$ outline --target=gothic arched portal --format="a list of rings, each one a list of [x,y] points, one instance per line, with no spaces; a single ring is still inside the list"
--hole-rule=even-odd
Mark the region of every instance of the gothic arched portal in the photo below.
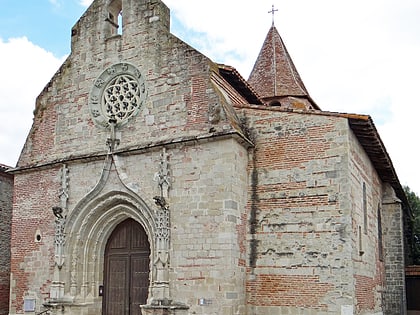
[[[104,260],[104,285],[103,308],[103,315],[112,315],[116,314],[125,315],[141,315],[140,305],[146,305],[149,285],[150,261],[150,245],[145,231],[139,223],[132,219],[127,219],[116,226],[109,238],[105,249]]]

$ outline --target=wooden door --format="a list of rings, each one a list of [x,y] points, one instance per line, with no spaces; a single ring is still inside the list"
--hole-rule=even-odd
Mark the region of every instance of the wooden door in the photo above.
[[[150,247],[146,233],[140,224],[131,219],[127,220],[119,224],[112,233],[106,245],[104,264],[105,264],[104,277],[103,315],[141,315],[140,305],[146,304],[148,292],[149,282]]]
[[[406,289],[407,305],[407,309],[410,310],[420,310],[420,301],[419,297],[420,287],[420,277],[418,276],[407,276],[406,279]]]

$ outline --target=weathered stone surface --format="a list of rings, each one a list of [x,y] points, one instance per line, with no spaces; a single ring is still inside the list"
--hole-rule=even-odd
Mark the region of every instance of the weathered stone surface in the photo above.
[[[102,314],[104,296],[98,293],[106,281],[104,255],[109,237],[119,223],[131,218],[141,224],[150,245],[149,288],[143,314],[318,314],[392,314],[400,305],[395,297],[384,303],[391,291],[404,295],[401,208],[398,200],[388,201],[393,189],[385,182],[349,124],[350,116],[323,112],[312,107],[266,106],[248,84],[233,71],[222,77],[219,66],[169,33],[169,9],[160,1],[108,0],[96,0],[72,29],[72,53],[38,98],[33,125],[15,171],[11,271],[10,314],[23,314],[23,300],[30,298],[36,300],[36,312],[48,306],[54,314]],[[122,11],[123,33],[117,32],[114,18]],[[258,105],[247,104],[250,96],[262,102]]]

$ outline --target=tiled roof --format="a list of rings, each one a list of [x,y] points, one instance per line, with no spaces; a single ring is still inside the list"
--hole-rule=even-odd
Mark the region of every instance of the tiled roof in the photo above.
[[[296,69],[292,60],[284,44],[284,43],[274,24],[270,29],[266,37],[256,62],[248,80],[249,84],[253,87],[262,99],[267,99],[275,97],[302,97],[307,98],[312,104],[312,101],[300,76]]]
[[[261,105],[263,104],[260,98],[254,89],[250,86],[246,80],[242,78],[242,77],[236,69],[230,66],[219,64],[218,65],[219,74],[247,100],[250,104]]]
[[[397,195],[405,205],[408,205],[408,201],[403,188],[401,185],[391,159],[370,116],[366,115],[348,114],[340,114],[338,115],[348,119],[350,127],[353,131],[361,145],[369,157],[377,172],[382,181],[390,184],[394,189]]]

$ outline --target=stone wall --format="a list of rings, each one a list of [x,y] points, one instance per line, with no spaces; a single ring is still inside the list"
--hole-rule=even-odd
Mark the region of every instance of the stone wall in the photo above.
[[[250,257],[247,282],[248,306],[250,314],[272,314],[280,309],[285,313],[302,314],[311,310],[311,314],[340,313],[342,307],[353,305],[352,294],[354,286],[352,261],[351,212],[349,200],[348,127],[345,119],[324,115],[271,110],[256,110],[244,110],[250,127],[250,133],[256,145],[250,164],[250,198],[248,206],[248,212],[250,216]]]
[[[247,285],[248,301],[252,313],[271,314],[278,307],[287,312],[299,314],[310,308],[315,313],[329,312],[334,313],[379,314],[385,307],[386,296],[385,263],[389,259],[380,248],[380,234],[385,227],[381,213],[387,214],[382,203],[383,185],[370,160],[350,129],[346,119],[326,114],[303,114],[289,111],[284,111],[244,110],[252,137],[256,144],[250,167],[250,200],[248,205],[250,217],[250,266]],[[382,246],[389,246],[382,236]]]
[[[9,294],[10,272],[10,248],[11,226],[13,195],[13,176],[6,173],[7,167],[0,165],[0,315],[7,315],[9,310]]]
[[[380,250],[379,234],[383,227],[379,227],[383,220],[377,217],[384,211],[382,203],[382,183],[370,160],[352,132],[349,132],[349,144],[350,183],[351,191],[349,196],[351,205],[352,217],[352,242],[353,246],[352,256],[354,267],[355,291],[355,296],[354,296],[357,313],[375,314],[380,312],[383,308],[385,284],[385,279],[383,247]]]
[[[166,148],[171,175],[171,186],[167,199],[170,209],[171,233],[169,287],[171,299],[184,303],[196,314],[222,314],[243,313],[245,308],[245,261],[246,257],[245,212],[247,179],[246,172],[248,155],[245,148],[232,139],[201,143],[187,143]],[[65,285],[63,298],[75,303],[65,303],[66,314],[86,314],[95,310],[100,313],[103,298],[98,295],[98,286],[103,283],[103,247],[113,227],[126,216],[136,218],[143,211],[140,207],[129,211],[121,200],[121,206],[114,208],[118,196],[107,206],[102,205],[109,196],[116,193],[137,195],[153,213],[155,208],[153,197],[160,194],[156,179],[162,152],[155,148],[144,153],[115,156],[115,163],[103,186],[93,198],[92,193],[105,177],[101,177],[103,161],[68,164],[68,192],[67,237],[64,263],[57,280]],[[26,229],[16,229],[13,236],[14,252],[12,272],[13,276],[11,314],[22,312],[21,301],[26,297],[36,298],[38,311],[51,294],[51,280],[56,278],[54,263],[54,216],[51,208],[59,203],[61,167],[54,167],[47,170],[17,174],[16,188],[21,192],[17,196],[14,220],[14,226],[27,225]],[[40,191],[31,196],[31,212],[27,213],[25,203],[27,197],[22,192],[34,189],[35,182]],[[108,221],[97,233],[94,227],[104,220]],[[152,246],[152,258],[156,249],[153,235],[149,235]],[[88,304],[88,308],[81,307],[80,304]],[[88,212],[83,212],[82,208],[86,208]],[[151,232],[147,225],[146,231]]]
[[[246,149],[233,140],[225,140],[182,149],[178,154],[174,154],[172,161],[174,168],[173,174],[174,182],[170,200],[173,205],[172,237],[171,286],[174,300],[183,302],[190,306],[190,314],[245,314],[245,309],[246,219],[245,207],[247,198],[247,180],[246,171],[248,158]]]
[[[403,212],[401,206],[401,201],[397,198],[393,189],[390,185],[384,185],[383,204],[384,241],[385,247],[384,251],[385,259],[385,277],[386,289],[384,293],[384,304],[385,314],[406,314],[405,274],[404,269],[405,265],[404,256],[403,227]]]
[[[229,135],[236,133],[220,106],[226,100],[211,81],[212,65],[210,60],[169,33],[169,11],[161,1],[113,1],[115,5],[122,4],[123,26],[122,35],[111,34],[109,22],[102,18],[110,13],[105,1],[95,1],[72,29],[72,53],[37,99],[34,122],[18,162],[20,170],[16,174],[16,202],[13,231],[11,315],[22,312],[24,298],[35,298],[37,310],[43,310],[42,304],[49,300],[66,302],[65,312],[71,314],[100,313],[102,302],[97,289],[103,282],[103,247],[114,226],[125,218],[133,218],[142,224],[149,236],[153,255],[157,252],[154,236],[156,206],[152,198],[160,193],[155,179],[164,146],[171,161],[173,184],[167,199],[170,206],[173,237],[171,252],[170,288],[151,286],[150,301],[170,290],[175,300],[190,305],[194,312],[242,312],[245,306],[244,282],[245,278],[246,244],[245,223],[247,151]],[[115,135],[108,127],[95,124],[96,113],[92,111],[92,91],[103,83],[97,77],[115,71],[115,65],[123,69],[125,63],[136,69],[136,75],[144,80],[146,97],[137,115],[117,127]],[[220,108],[220,117],[209,119],[209,106]],[[66,219],[56,219],[52,209],[58,205]],[[155,280],[155,266],[151,266],[151,281]],[[63,168],[68,170],[68,179],[63,179]],[[111,211],[121,201],[120,212]],[[106,145],[114,135],[113,146]]]
[[[129,63],[135,66],[145,81],[146,99],[137,116],[132,117],[126,128],[120,130],[121,147],[143,147],[159,142],[167,142],[174,138],[183,138],[209,135],[210,128],[215,132],[226,132],[231,128],[225,120],[209,125],[208,116],[209,104],[220,104],[220,95],[215,92],[210,80],[210,69],[212,65],[210,60],[171,34],[165,22],[169,17],[169,12],[165,5],[159,1],[130,1],[124,2],[128,7],[122,12],[127,15],[123,34],[110,37],[106,35],[106,28],[109,23],[102,18],[108,14],[105,1],[95,1],[73,28],[72,45],[72,52],[37,100],[34,121],[34,127],[30,132],[18,164],[23,167],[28,165],[41,164],[77,156],[88,156],[106,153],[106,141],[110,131],[103,127],[99,127],[92,122],[93,115],[89,106],[91,90],[98,84],[97,78],[113,64],[122,63]]]

